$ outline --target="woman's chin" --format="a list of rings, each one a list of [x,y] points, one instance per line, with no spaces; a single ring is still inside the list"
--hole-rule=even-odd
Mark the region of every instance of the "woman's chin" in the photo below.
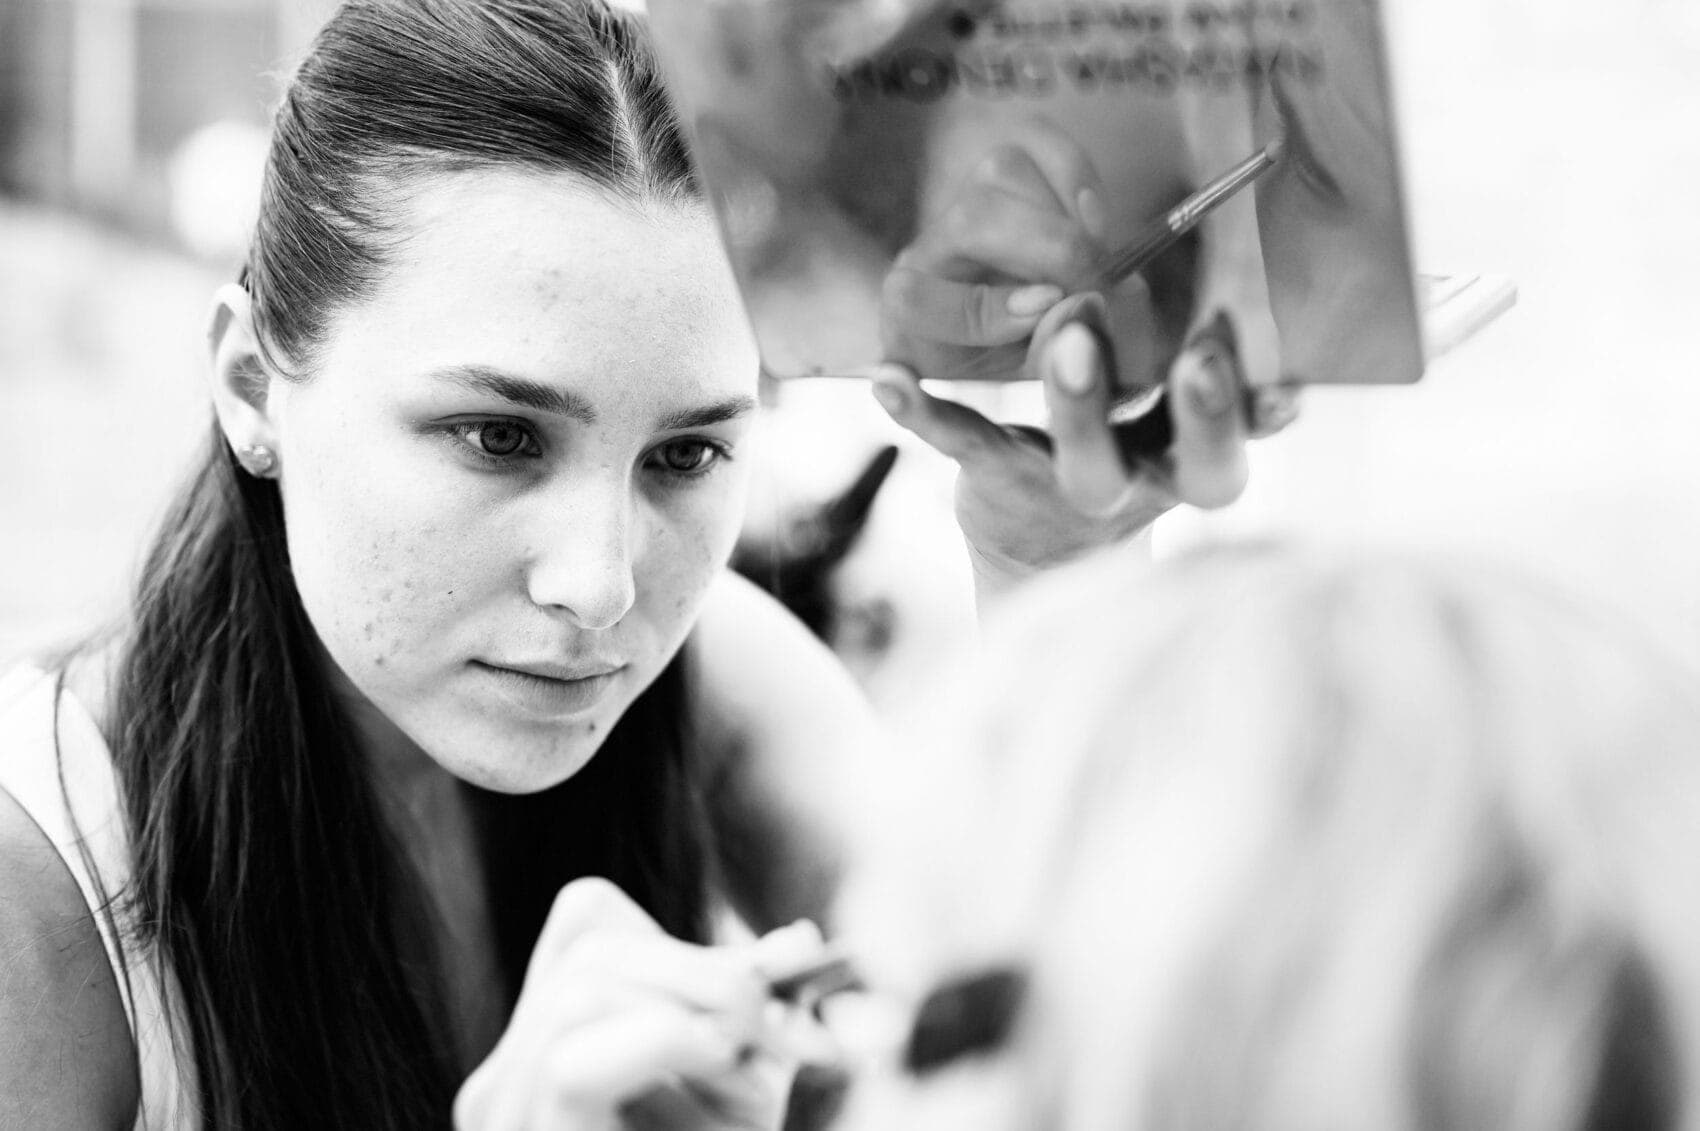
[[[600,741],[584,736],[574,736],[571,740],[555,742],[542,749],[516,749],[514,745],[493,740],[470,757],[440,756],[438,761],[456,777],[469,784],[492,792],[514,795],[537,793],[557,785],[575,775],[587,765],[600,746]],[[504,752],[493,756],[492,751]]]

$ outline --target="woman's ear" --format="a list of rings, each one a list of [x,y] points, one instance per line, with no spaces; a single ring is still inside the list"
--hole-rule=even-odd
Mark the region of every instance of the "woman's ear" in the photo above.
[[[261,477],[272,477],[280,460],[276,426],[269,414],[272,377],[263,363],[252,319],[250,297],[243,287],[233,283],[221,286],[215,294],[209,328],[211,392],[220,427],[239,461],[249,473]]]

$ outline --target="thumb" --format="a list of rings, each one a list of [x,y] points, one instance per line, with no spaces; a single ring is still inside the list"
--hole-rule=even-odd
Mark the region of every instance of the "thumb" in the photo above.
[[[1218,508],[1233,502],[1242,494],[1249,477],[1246,447],[1248,436],[1243,389],[1237,365],[1230,351],[1217,341],[1207,337],[1188,347],[1176,362],[1170,378],[1174,439],[1171,449],[1174,491],[1179,500],[1202,508]]]

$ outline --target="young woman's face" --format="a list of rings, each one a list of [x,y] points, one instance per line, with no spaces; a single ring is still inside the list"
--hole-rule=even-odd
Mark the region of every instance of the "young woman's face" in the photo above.
[[[675,654],[736,537],[746,486],[744,442],[755,412],[758,362],[728,269],[705,210],[690,205],[620,203],[570,176],[482,170],[446,175],[419,188],[405,216],[405,239],[373,293],[335,319],[307,381],[271,385],[292,570],[306,611],[340,673],[375,711],[364,729],[393,727],[457,777],[504,792],[531,792],[564,780],[587,762],[618,718]]]

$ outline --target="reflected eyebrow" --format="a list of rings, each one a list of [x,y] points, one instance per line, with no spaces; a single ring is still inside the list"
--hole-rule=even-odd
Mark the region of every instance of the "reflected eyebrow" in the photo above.
[[[566,416],[588,425],[596,421],[596,412],[589,402],[575,393],[486,366],[476,365],[460,365],[437,370],[432,375],[475,392],[490,395],[515,405],[547,413]]]
[[[706,427],[730,421],[755,411],[757,407],[756,398],[749,396],[735,396],[708,405],[671,412],[663,415],[657,422],[657,431],[666,431]]]

